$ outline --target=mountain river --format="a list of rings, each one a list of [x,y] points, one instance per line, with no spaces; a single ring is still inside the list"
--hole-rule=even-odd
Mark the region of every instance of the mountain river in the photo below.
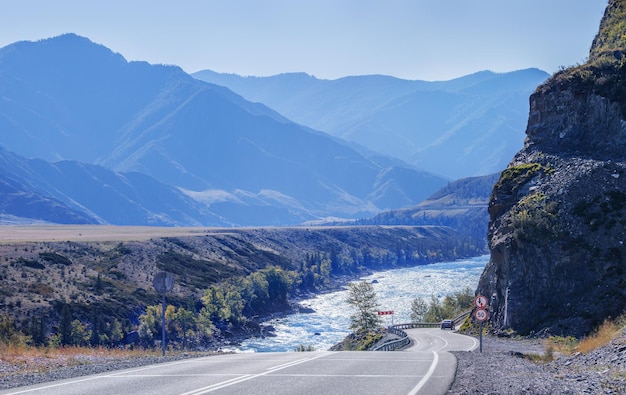
[[[410,322],[410,308],[412,300],[417,297],[423,298],[426,302],[430,302],[432,294],[441,298],[469,287],[474,290],[489,258],[488,254],[479,257],[400,269],[377,272],[361,279],[374,284],[381,311],[394,311],[393,315],[381,315],[384,326],[401,323]],[[326,350],[343,339],[349,332],[351,308],[346,302],[347,290],[318,295],[314,298],[304,300],[299,304],[313,309],[315,313],[297,313],[274,319],[265,323],[275,327],[276,337],[252,338],[245,341],[233,351],[244,352],[275,352],[292,351],[300,345],[311,346],[316,350]]]

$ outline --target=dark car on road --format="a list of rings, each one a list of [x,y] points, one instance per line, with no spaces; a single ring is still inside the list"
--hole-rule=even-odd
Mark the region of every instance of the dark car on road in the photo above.
[[[449,329],[454,330],[454,321],[449,319],[446,319],[441,322],[441,329]]]

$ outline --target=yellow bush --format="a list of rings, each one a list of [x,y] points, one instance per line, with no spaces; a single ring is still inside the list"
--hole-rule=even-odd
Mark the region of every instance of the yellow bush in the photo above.
[[[587,353],[607,344],[618,335],[620,328],[617,323],[617,321],[612,321],[606,320],[597,330],[590,335],[580,340],[577,350],[583,353]]]

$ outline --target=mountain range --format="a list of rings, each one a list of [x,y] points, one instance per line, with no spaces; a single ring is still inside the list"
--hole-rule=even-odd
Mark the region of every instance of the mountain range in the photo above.
[[[490,175],[464,178],[451,182],[434,194],[417,205],[412,207],[386,211],[370,218],[355,220],[352,224],[365,225],[405,225],[416,226],[433,225],[449,227],[461,234],[475,246],[479,246],[487,252],[487,225],[489,216],[488,211],[489,200],[494,184],[499,180],[499,172]]]
[[[447,81],[434,81],[405,80],[383,75],[353,76],[327,81],[304,73],[291,73],[265,77],[247,77],[204,70],[192,74],[195,78],[227,87],[251,101],[263,103],[294,121],[392,157],[398,158],[418,168],[453,179],[497,173],[506,167],[510,159],[522,146],[529,107],[528,98],[537,86],[550,76],[546,72],[534,68],[505,73],[484,71]]]
[[[322,132],[294,123],[263,104],[250,102],[226,88],[194,79],[177,67],[127,61],[119,54],[74,33],[34,42],[18,42],[0,49],[0,143],[7,176],[20,185],[12,190],[12,200],[27,194],[41,202],[67,207],[69,217],[57,221],[70,222],[80,217],[80,221],[129,225],[229,225],[286,225],[327,217],[357,218],[372,215],[384,210],[414,205],[447,183],[447,179],[419,170],[399,160],[354,147]],[[7,205],[3,214],[20,216],[24,207],[12,211]]]

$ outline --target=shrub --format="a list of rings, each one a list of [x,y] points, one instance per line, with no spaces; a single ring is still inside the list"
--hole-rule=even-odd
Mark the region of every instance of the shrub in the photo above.
[[[295,348],[294,349],[295,352],[310,352],[315,351],[315,348],[311,345],[307,345],[301,344]]]
[[[498,189],[505,187],[505,185],[509,186],[511,190],[516,190],[530,180],[542,170],[549,171],[549,169],[543,167],[540,163],[532,162],[509,167],[503,171],[500,178],[494,187]]]
[[[45,266],[41,263],[34,260],[28,260],[21,258],[17,260],[20,263],[24,266],[27,267],[40,270],[45,268]]]
[[[39,254],[39,257],[45,261],[50,263],[68,266],[72,265],[72,263],[70,259],[59,254],[52,252],[44,252]]]
[[[614,339],[620,328],[616,321],[607,320],[602,323],[599,328],[590,335],[582,339],[579,343],[577,350],[585,354],[607,344]]]
[[[516,238],[522,240],[545,240],[548,235],[555,237],[559,235],[560,231],[557,213],[558,212],[556,203],[548,200],[544,194],[538,193],[527,196],[521,200],[513,212],[512,223]]]
[[[0,317],[0,346],[7,347],[11,346],[14,347],[24,347],[28,340],[29,339],[16,329],[15,323],[13,318],[6,314],[1,316]],[[0,353],[1,356],[4,353]]]

